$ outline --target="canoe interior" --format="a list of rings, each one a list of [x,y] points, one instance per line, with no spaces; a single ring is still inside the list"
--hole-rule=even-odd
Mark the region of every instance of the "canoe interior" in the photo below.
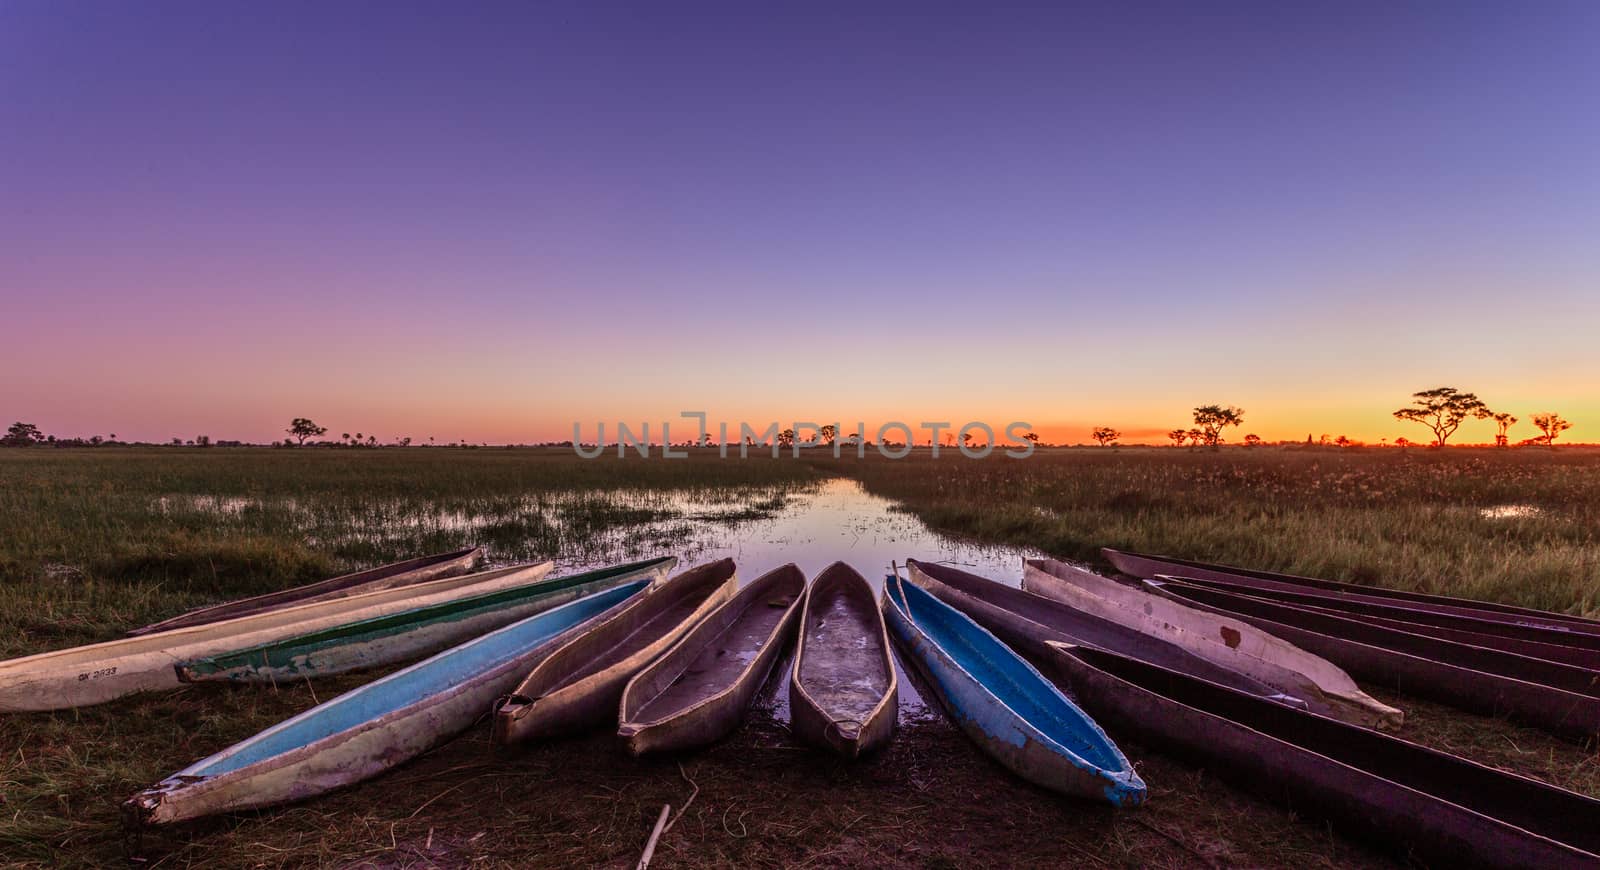
[[[1023,617],[1052,631],[1057,635],[1053,639],[1099,647],[1152,662],[1259,695],[1280,695],[1279,691],[1251,677],[1207,660],[1165,640],[1093,615],[1061,602],[1015,588],[952,567],[908,560],[908,566],[940,583]]]
[[[482,548],[474,546],[455,551],[419,557],[363,570],[304,585],[202,607],[128,631],[128,636],[139,636],[181,627],[196,626],[284,607],[344,597],[369,591],[457,576],[467,573],[482,559]]]
[[[1291,605],[1189,584],[1175,578],[1161,578],[1158,587],[1193,602],[1212,606],[1245,616],[1268,620],[1346,641],[1351,641],[1476,671],[1508,677],[1592,697],[1600,697],[1600,673],[1569,665],[1412,633],[1362,622],[1356,619],[1320,613]]]
[[[969,618],[917,586],[893,577],[886,579],[885,592],[893,606],[899,608],[911,624],[976,681],[1006,709],[1038,730],[1056,749],[1099,769],[1113,772],[1132,771],[1131,765],[1099,725],[1016,653]],[[926,675],[936,684],[940,682],[937,674]],[[970,711],[951,711],[958,716],[970,715]]]
[[[574,625],[606,611],[646,588],[650,581],[638,579],[532,617],[438,655],[338,697],[279,724],[234,747],[234,751],[214,756],[180,772],[179,776],[204,776],[221,774],[253,764],[360,725],[450,687],[482,671],[530,651]]]
[[[1284,711],[1282,707],[1193,677],[1106,652],[1079,647],[1064,652],[1102,672],[1173,701],[1222,718],[1334,760],[1588,852],[1600,854],[1600,801],[1531,779],[1486,767],[1475,762],[1374,731],[1310,713]]]
[[[439,620],[462,620],[537,598],[655,568],[675,561],[674,557],[665,557],[566,576],[539,580],[528,584],[355,622],[222,654],[182,665],[179,669],[201,674],[254,664],[270,665],[279,663],[287,656],[301,656],[321,649],[402,632],[428,622]]]
[[[805,693],[836,722],[866,724],[893,685],[893,665],[883,644],[882,620],[869,584],[853,571],[843,572],[831,568],[818,577],[810,594],[805,620],[803,650],[796,667],[796,676]]]
[[[790,565],[757,579],[705,619],[709,623],[715,622],[703,640],[696,643],[699,652],[682,670],[651,675],[668,683],[665,687],[642,687],[641,697],[651,696],[632,711],[623,709],[624,720],[646,723],[656,722],[730,689],[771,642],[782,642],[774,634],[806,587],[804,575],[797,567]]]
[[[1102,548],[1101,553],[1121,573],[1139,580],[1151,579],[1160,574],[1186,574],[1204,579],[1223,580],[1263,580],[1295,586],[1387,598],[1452,609],[1484,611],[1521,617],[1581,631],[1600,632],[1600,621],[1555,612],[1485,601],[1380,587],[1208,563],[1172,557],[1141,554]]]

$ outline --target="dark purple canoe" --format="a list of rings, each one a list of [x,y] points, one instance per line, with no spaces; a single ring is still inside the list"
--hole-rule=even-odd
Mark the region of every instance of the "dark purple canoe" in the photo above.
[[[1166,579],[1144,581],[1147,588],[1191,605],[1230,614],[1336,664],[1355,676],[1401,692],[1439,701],[1475,713],[1506,716],[1579,743],[1591,742],[1600,730],[1600,673],[1557,663],[1383,627],[1264,599]]]
[[[1371,730],[1307,712],[1297,711],[1184,674],[1101,650],[1064,646],[1038,664],[1116,739],[1131,739],[1198,766],[1249,791],[1292,806],[1296,814],[1329,820],[1340,833],[1375,839],[1406,855],[1435,865],[1543,868],[1600,866],[1600,801]]]
[[[1600,636],[1600,622],[1569,615],[1509,605],[1370,586],[1214,564],[1168,557],[1125,552],[1103,547],[1102,554],[1122,574],[1141,580],[1165,575],[1303,592],[1314,590],[1339,593],[1421,611],[1482,619],[1520,626],[1539,627],[1555,632],[1578,633]]]

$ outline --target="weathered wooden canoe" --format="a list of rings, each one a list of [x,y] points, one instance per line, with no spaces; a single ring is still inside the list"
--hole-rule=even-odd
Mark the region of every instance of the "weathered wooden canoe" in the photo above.
[[[180,681],[268,682],[309,678],[396,663],[428,655],[524,618],[608,588],[640,579],[663,580],[677,562],[673,556],[554,578],[351,623],[199,659],[176,665]]]
[[[1025,560],[1023,589],[1156,637],[1160,637],[1212,663],[1246,675],[1281,692],[1303,700],[1313,712],[1371,727],[1394,730],[1403,724],[1403,712],[1364,693],[1349,675],[1327,660],[1299,648],[1240,619],[1195,608],[1053,559]]]
[[[1437,866],[1481,866],[1541,868],[1595,866],[1600,862],[1600,801],[1374,731],[1305,712],[1289,712],[1269,702],[1154,665],[1083,647],[1062,647],[1044,666],[1048,672],[1111,732],[1202,767],[1239,787],[1291,805],[1296,814],[1332,821],[1337,831],[1381,839],[1409,856]]]
[[[1207,580],[1240,581],[1263,581],[1307,588],[1388,599],[1406,606],[1437,613],[1486,618],[1514,625],[1539,626],[1558,631],[1600,634],[1600,622],[1580,617],[1511,605],[1356,584],[1179,559],[1173,557],[1136,554],[1103,547],[1101,552],[1119,572],[1139,580],[1165,575]]]
[[[907,559],[909,580],[965,613],[1019,651],[1028,654],[1043,654],[1047,640],[1086,644],[1151,661],[1294,706],[1304,706],[1305,702],[1245,675],[1195,655],[1159,637],[1100,618],[1062,602],[1043,597],[948,566]]]
[[[844,562],[835,562],[820,573],[807,590],[790,682],[791,732],[798,740],[833,750],[846,758],[854,758],[885,745],[892,737],[898,719],[898,682],[887,632],[873,589],[865,578]]]
[[[1337,611],[1343,615],[1368,621],[1390,620],[1431,627],[1440,630],[1501,638],[1514,652],[1516,645],[1526,643],[1537,649],[1571,650],[1575,659],[1593,661],[1600,658],[1600,635],[1529,625],[1507,623],[1498,619],[1439,613],[1415,608],[1408,603],[1338,592],[1331,592],[1314,589],[1289,589],[1283,584],[1266,585],[1267,580],[1244,583],[1183,577],[1186,583],[1306,607]],[[1417,633],[1434,634],[1430,630]],[[1555,659],[1565,661],[1569,656]]]
[[[716,742],[735,730],[796,627],[807,583],[801,570],[791,563],[760,576],[712,612],[667,651],[632,677],[622,693],[618,733],[631,753],[679,750]]]
[[[131,825],[172,823],[215,813],[268,806],[311,797],[373,777],[465,731],[535,663],[599,619],[624,606],[652,581],[640,578],[511,624],[322,703],[185,769],[124,803],[125,818]]]
[[[1579,668],[1372,625],[1352,619],[1316,613],[1277,602],[1186,584],[1174,578],[1143,581],[1149,589],[1199,607],[1234,615],[1337,664],[1358,677],[1401,691],[1486,715],[1503,715],[1575,742],[1588,743],[1600,732],[1600,675]]]
[[[493,739],[502,744],[572,734],[616,720],[621,694],[630,678],[674,643],[712,611],[733,596],[738,586],[734,561],[725,559],[696,567],[659,584],[621,610],[542,660],[495,710]]]
[[[284,607],[333,599],[379,590],[411,585],[468,573],[482,560],[483,552],[478,546],[460,550],[397,562],[300,586],[195,609],[171,618],[131,630],[126,634],[137,636],[183,627],[206,624]]]
[[[180,685],[174,664],[271,641],[535,581],[547,575],[553,565],[546,562],[429,581],[425,583],[283,608],[212,623],[49,652],[0,662],[0,711],[51,710],[102,703],[134,692],[171,689]]]
[[[1146,797],[1146,787],[1126,757],[1095,721],[1012,650],[964,614],[895,574],[886,578],[882,608],[892,633],[959,727],[987,754],[1018,775],[1034,784],[1068,795],[1106,801],[1118,807],[1139,805]]]

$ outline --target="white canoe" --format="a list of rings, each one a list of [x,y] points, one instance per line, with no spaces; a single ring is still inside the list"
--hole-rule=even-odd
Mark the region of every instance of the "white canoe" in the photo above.
[[[543,578],[553,567],[550,562],[504,568],[275,610],[212,623],[37,654],[0,663],[0,712],[54,710],[103,703],[135,692],[174,689],[181,685],[175,665],[229,650],[264,643],[359,620],[373,618],[490,591],[524,584]]]
[[[1404,712],[1365,694],[1350,676],[1336,665],[1243,621],[1184,605],[1053,559],[1025,560],[1024,590],[1166,640],[1206,660],[1247,675],[1278,690],[1307,701],[1319,713],[1366,726],[1392,730],[1402,725]]]
[[[369,778],[414,757],[464,731],[488,711],[493,700],[509,691],[530,667],[605,616],[622,608],[653,581],[638,579],[511,624],[327,701],[192,765],[128,799],[123,808],[129,825],[167,824],[221,812],[262,807],[307,798]]]

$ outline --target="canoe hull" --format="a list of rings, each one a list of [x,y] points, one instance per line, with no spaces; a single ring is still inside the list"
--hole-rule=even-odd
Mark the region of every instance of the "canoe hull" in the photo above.
[[[264,807],[308,798],[373,777],[416,756],[466,730],[533,665],[571,639],[627,605],[648,583],[641,580],[533,617],[467,643],[342,695],[211,757],[130,798],[122,807],[129,826],[170,824],[217,813]],[[380,692],[386,683],[403,682],[409,674],[432,670],[442,672],[449,678],[437,681],[414,700],[375,717],[266,759],[210,775],[205,772],[217,762],[244,750],[273,731],[315,716],[359,694]],[[497,636],[515,637],[517,632],[535,632],[544,639],[525,651],[473,673],[452,674],[453,663],[479,644],[492,643]]]
[[[677,560],[667,558],[565,577],[543,579],[521,586],[370,620],[351,623],[269,644],[233,651],[177,665],[178,677],[185,682],[217,681],[270,683],[330,675],[391,664],[428,655],[501,627],[597,592],[639,579],[663,580]]]
[[[925,591],[891,577],[886,582],[883,610],[889,629],[954,721],[983,751],[1018,776],[1041,787],[1067,795],[1105,801],[1119,807],[1136,806],[1145,800],[1146,786],[1105,734],[1080,711],[1084,730],[1092,729],[1092,738],[1105,744],[1120,762],[1120,770],[1107,770],[1061,752],[1057,743],[1032,722],[1016,713],[956,658],[963,653],[986,656],[995,666],[1010,671],[1007,678],[1036,692],[1051,693],[1057,704],[1070,705],[1040,674],[989,634],[990,648],[964,651],[947,650],[917,623],[903,597],[918,594],[947,612],[947,618],[966,621],[960,628],[970,636],[985,632],[979,625]]]
[[[275,609],[333,599],[463,575],[471,571],[483,558],[482,547],[470,548],[393,563],[293,588],[195,609],[171,618],[128,631],[128,636],[133,637],[184,627],[206,624]]]
[[[791,734],[801,742],[829,749],[844,757],[854,759],[883,747],[892,739],[898,716],[898,679],[889,645],[889,636],[870,583],[850,566],[838,561],[821,572],[806,591],[790,682]],[[807,655],[838,659],[824,666],[831,670],[886,673],[885,682],[869,711],[863,714],[842,713],[817,686],[809,686]],[[859,653],[829,649],[809,639],[821,615],[819,602],[834,594],[848,600],[860,621],[855,627],[864,642],[854,647]],[[870,657],[871,661],[851,661],[860,657]]]
[[[681,638],[686,632],[735,593],[738,581],[732,560],[726,559],[693,568],[655,587],[604,622],[574,638],[535,667],[495,711],[493,740],[501,744],[572,735],[616,721],[622,692],[631,677]],[[635,636],[657,619],[666,629],[642,642]],[[688,601],[694,608],[680,617],[672,616],[672,608]]]
[[[1365,694],[1348,674],[1329,661],[1301,649],[1242,620],[1192,607],[1054,560],[1026,560],[1022,589],[1073,606],[1154,636],[1167,638],[1177,645],[1220,666],[1230,668],[1306,702],[1314,712],[1371,727],[1394,731],[1403,724],[1404,712]]]
[[[1558,842],[1422,790],[1424,779],[1474,784],[1485,805],[1526,802],[1553,817],[1564,810],[1574,814],[1569,824],[1586,824],[1600,804],[1547,785],[1486,768],[1376,732],[1306,713],[1260,710],[1256,724],[1275,723],[1270,734],[1155,691],[1163,680],[1245,707],[1262,705],[1255,699],[1147,664],[1122,662],[1121,666],[1156,676],[1133,683],[1095,665],[1116,661],[1109,653],[1073,648],[1057,651],[1041,664],[1108,728],[1213,773],[1243,789],[1292,806],[1296,813],[1331,820],[1344,831],[1373,837],[1446,866],[1554,867],[1592,864],[1597,859],[1579,846]],[[1351,762],[1333,759],[1310,748],[1333,742],[1346,748]],[[1413,775],[1412,786],[1389,780],[1375,770],[1384,765]]]
[[[794,632],[803,603],[806,583],[803,573],[791,564],[759,577],[688,632],[677,644],[635,675],[624,688],[619,715],[619,735],[632,755],[681,750],[707,745],[722,739],[737,729],[752,701]],[[788,602],[769,632],[765,632],[757,651],[726,684],[696,701],[662,716],[639,717],[651,708],[651,701],[679,682],[709,656],[720,657],[729,651],[722,645],[742,636],[740,625],[751,621],[746,615],[750,610],[767,607],[782,599]]]
[[[169,690],[180,686],[175,664],[339,625],[356,620],[371,618],[535,581],[549,573],[552,563],[545,562],[431,581],[427,583],[291,607],[213,623],[56,651],[0,662],[0,712],[41,711],[99,704],[141,691]]]

